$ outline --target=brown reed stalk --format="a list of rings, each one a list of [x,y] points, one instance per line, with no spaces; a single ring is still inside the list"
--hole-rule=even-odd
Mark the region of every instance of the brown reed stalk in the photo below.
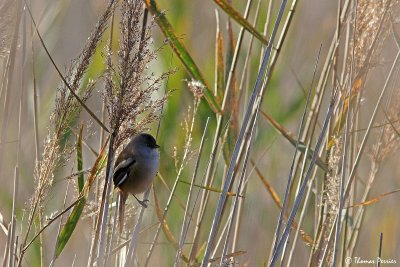
[[[115,57],[110,48],[106,56],[105,88],[104,93],[105,106],[108,113],[111,129],[111,134],[106,171],[106,179],[103,190],[97,226],[98,227],[94,240],[98,240],[97,247],[97,266],[102,266],[104,257],[107,227],[109,195],[111,190],[110,179],[115,152],[134,135],[145,130],[149,130],[148,125],[158,119],[159,111],[166,99],[165,97],[154,101],[153,97],[154,93],[158,91],[162,83],[170,74],[170,72],[164,73],[158,76],[148,71],[148,64],[157,58],[157,54],[163,46],[153,51],[150,48],[152,41],[150,29],[155,25],[153,19],[147,27],[147,16],[143,17],[143,5],[141,1],[126,0],[121,3],[120,39],[119,48]]]
[[[93,89],[93,83],[86,88],[80,88],[82,79],[90,63],[92,57],[101,39],[103,33],[107,25],[107,21],[115,4],[111,1],[107,8],[100,18],[86,45],[81,53],[68,70],[65,80],[68,84],[63,83],[58,87],[54,110],[50,117],[50,123],[47,136],[44,143],[44,147],[41,158],[36,161],[34,174],[35,180],[35,191],[31,201],[30,211],[26,231],[21,246],[18,259],[18,266],[20,266],[25,252],[28,247],[25,247],[28,239],[35,216],[43,209],[43,204],[46,197],[53,184],[54,176],[55,171],[67,161],[71,151],[67,145],[62,145],[62,139],[68,131],[71,120],[78,115],[82,107],[80,103],[70,91],[70,87],[75,93],[80,95],[82,101],[86,101],[90,96]]]

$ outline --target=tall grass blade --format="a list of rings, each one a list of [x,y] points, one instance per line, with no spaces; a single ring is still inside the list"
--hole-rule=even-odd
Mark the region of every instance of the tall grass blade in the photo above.
[[[185,67],[191,77],[196,80],[200,82],[205,86],[204,95],[210,108],[216,113],[220,113],[220,106],[209,87],[203,75],[200,70],[197,66],[187,50],[180,40],[178,38],[171,25],[163,12],[161,12],[155,0],[145,0],[146,5],[149,10],[155,17],[156,21],[166,38],[168,38],[169,44]]]
[[[272,43],[274,42],[281,19],[286,6],[287,1],[283,0],[274,27],[274,29],[271,35],[270,42],[264,54],[261,66],[259,70],[255,85],[247,106],[246,111],[240,131],[235,146],[223,187],[223,191],[220,196],[210,232],[208,239],[206,251],[201,266],[203,267],[207,266],[210,258],[211,250],[213,249],[214,241],[220,222],[222,216],[222,212],[226,199],[226,194],[229,189],[233,178],[233,174],[237,160],[239,156],[239,151],[244,140],[250,121],[255,124],[257,115],[252,121],[252,115],[255,108],[256,113],[258,109],[257,103],[259,103],[256,99],[260,97],[260,92],[266,92],[262,88],[262,83],[272,51]],[[253,128],[250,124],[251,130]]]
[[[217,99],[222,99],[223,97],[225,85],[224,72],[225,72],[224,55],[223,38],[222,34],[220,30],[220,23],[219,14],[217,10],[216,11],[216,42],[215,63],[216,61],[215,70],[215,95],[219,98]]]
[[[154,189],[153,191],[153,195],[155,204],[157,218],[158,218],[161,225],[164,233],[168,241],[172,244],[175,249],[179,248],[178,242],[172,232],[170,227],[167,222],[165,218],[164,213],[161,207],[156,193]],[[180,253],[180,258],[187,263],[190,262],[188,258],[184,253]]]
[[[78,222],[81,216],[82,212],[87,200],[90,189],[93,183],[100,172],[104,168],[107,156],[106,153],[106,148],[108,143],[108,139],[102,149],[91,171],[90,177],[86,181],[84,186],[80,194],[82,198],[79,202],[73,209],[69,217],[68,218],[66,223],[60,233],[59,238],[56,245],[56,257],[59,257],[73,233]]]
[[[214,0],[215,3],[225,12],[233,19],[243,27],[250,33],[253,35],[266,46],[268,45],[268,40],[252,26],[250,22],[246,19],[225,0]]]
[[[79,194],[82,190],[84,185],[84,176],[83,167],[82,148],[82,139],[83,125],[82,123],[79,132],[78,138],[76,146],[77,160],[78,180],[78,184]]]
[[[284,137],[294,146],[296,147],[297,141],[293,134],[284,127],[277,122],[270,116],[266,113],[264,111],[260,110],[261,115],[267,120],[270,125],[274,128]],[[327,164],[319,157],[317,157],[316,162],[317,166],[319,166],[323,171],[327,172],[328,170]],[[307,147],[305,143],[301,141],[298,141],[298,145],[297,147],[298,151],[304,154],[306,153],[307,149]],[[313,150],[308,148],[307,157],[311,158],[313,154]]]

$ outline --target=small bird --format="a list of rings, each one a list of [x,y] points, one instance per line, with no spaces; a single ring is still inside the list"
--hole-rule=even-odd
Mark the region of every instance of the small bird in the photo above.
[[[121,152],[117,158],[114,167],[113,180],[115,188],[118,188],[120,195],[119,215],[121,228],[122,228],[124,215],[125,203],[129,194],[133,195],[138,202],[146,209],[148,200],[139,200],[135,195],[145,192],[150,186],[159,169],[159,150],[158,152],[159,145],[157,145],[156,141],[152,135],[145,133],[140,133],[132,138],[132,139],[128,144]]]

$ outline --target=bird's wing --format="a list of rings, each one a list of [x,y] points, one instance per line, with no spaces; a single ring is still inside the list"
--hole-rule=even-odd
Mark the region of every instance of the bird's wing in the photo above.
[[[134,165],[136,161],[133,156],[128,158],[122,161],[115,167],[113,175],[113,180],[115,187],[119,187],[126,179],[128,176],[127,170],[133,165]]]

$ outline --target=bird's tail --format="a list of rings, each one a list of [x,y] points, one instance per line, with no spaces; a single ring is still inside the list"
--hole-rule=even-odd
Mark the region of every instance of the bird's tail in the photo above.
[[[126,201],[128,197],[128,193],[122,192],[124,191],[119,191],[119,200],[118,217],[119,231],[121,235],[123,229],[124,223],[125,205]]]

